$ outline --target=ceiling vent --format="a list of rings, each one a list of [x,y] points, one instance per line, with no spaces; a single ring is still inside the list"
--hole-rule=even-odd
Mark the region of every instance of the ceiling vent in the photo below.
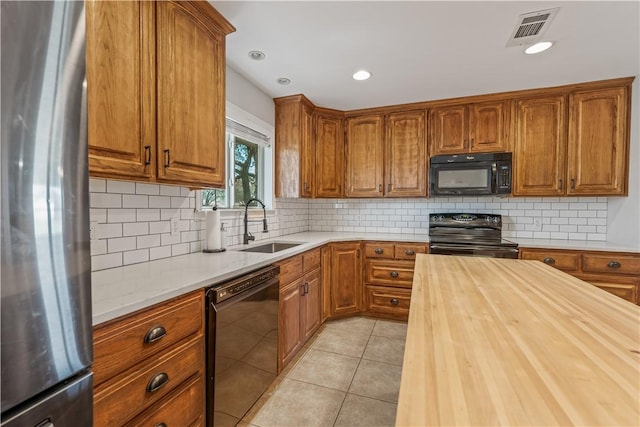
[[[530,44],[534,43],[540,39],[559,10],[561,8],[554,8],[519,15],[518,22],[513,31],[506,46],[507,47]]]

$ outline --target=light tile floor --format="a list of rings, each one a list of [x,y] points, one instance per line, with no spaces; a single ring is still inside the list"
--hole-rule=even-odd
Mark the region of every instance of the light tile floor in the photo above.
[[[361,317],[354,317],[341,320],[329,321],[323,325],[300,353],[297,360],[291,363],[280,375],[239,425],[243,427],[278,427],[293,426],[297,427],[364,426],[394,426],[406,334],[406,323],[386,320],[378,320]]]

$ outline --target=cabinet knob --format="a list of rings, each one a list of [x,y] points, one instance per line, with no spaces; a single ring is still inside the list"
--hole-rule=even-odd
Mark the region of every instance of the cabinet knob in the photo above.
[[[397,278],[399,275],[397,271],[392,271],[389,273],[390,277],[395,278]]]
[[[613,269],[617,269],[621,267],[621,263],[617,261],[610,261],[607,265],[607,267]]]
[[[559,190],[563,190],[563,180],[561,179],[559,179],[559,186],[558,184]]]
[[[383,254],[384,250],[381,248],[378,247],[374,249],[374,252],[379,255],[382,254]]]
[[[169,379],[168,375],[163,372],[154,376],[148,383],[146,389],[147,392],[152,393],[156,391],[168,383]]]
[[[575,179],[572,178],[570,181],[571,189],[574,190],[575,188]]]
[[[395,306],[399,304],[399,300],[396,298],[391,298],[390,300],[390,304]]]
[[[382,192],[382,184],[379,184],[378,189],[379,192]]]
[[[545,258],[544,258],[543,262],[548,265],[554,265],[556,261],[555,260],[555,259],[551,257],[547,257]]]
[[[165,149],[164,152],[165,158],[165,162],[164,167],[169,167],[170,165],[170,151],[169,149]]]
[[[149,145],[147,145],[143,148],[145,148],[145,166],[150,165],[151,163],[151,146]]]
[[[161,339],[165,336],[166,336],[166,329],[162,326],[155,326],[148,330],[144,337],[144,343],[152,343]]]
[[[405,255],[406,255],[410,256],[415,255],[415,251],[410,249],[406,249],[408,250],[405,250]]]
[[[388,183],[387,188],[387,193],[391,192],[392,184],[390,183]]]

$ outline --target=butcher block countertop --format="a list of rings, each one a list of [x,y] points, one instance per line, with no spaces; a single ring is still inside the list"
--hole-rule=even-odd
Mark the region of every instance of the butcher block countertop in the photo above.
[[[579,425],[640,426],[640,307],[619,298],[537,261],[531,261],[434,255],[418,255],[416,261],[396,422],[396,426],[514,426],[518,425],[537,426]]]

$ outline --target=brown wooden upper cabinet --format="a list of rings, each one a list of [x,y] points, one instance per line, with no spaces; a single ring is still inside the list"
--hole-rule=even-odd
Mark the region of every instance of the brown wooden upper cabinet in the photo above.
[[[627,195],[628,169],[630,84],[633,79],[621,79],[617,85],[589,88],[579,85],[576,90],[561,94],[553,94],[517,99],[514,103],[515,128],[514,143],[514,177],[513,194],[517,196],[610,195]]]
[[[535,97],[516,100],[514,104],[515,130],[514,152],[513,156],[514,168],[512,191],[514,195],[531,196],[561,196],[565,193],[566,145],[566,114],[567,108],[566,95],[552,95],[543,97]]]
[[[276,116],[275,121],[276,158],[275,163],[276,177],[275,175],[276,197],[284,198],[313,197],[313,188],[315,161],[313,117],[313,104],[303,94],[274,99]]]
[[[354,117],[347,119],[347,150],[346,193],[347,197],[412,197],[427,196],[426,169],[427,162],[425,125],[425,110],[412,111]]]
[[[203,187],[224,187],[225,114],[225,36],[235,30],[208,2],[147,2],[143,1],[117,2],[87,1],[87,92],[88,100],[89,168],[92,176],[160,182]]]
[[[315,120],[315,197],[322,198],[338,198],[343,197],[344,167],[345,158],[344,155],[344,126],[343,113],[338,111],[319,108],[314,112]]]
[[[430,155],[459,154],[478,152],[502,152],[510,150],[510,145],[508,140],[509,118],[508,100],[498,100],[478,103],[435,107],[431,109],[429,114],[430,138]]]
[[[609,88],[573,92],[569,98],[568,163],[567,176],[568,180],[567,195],[628,195],[628,164],[630,109],[630,85]]]

